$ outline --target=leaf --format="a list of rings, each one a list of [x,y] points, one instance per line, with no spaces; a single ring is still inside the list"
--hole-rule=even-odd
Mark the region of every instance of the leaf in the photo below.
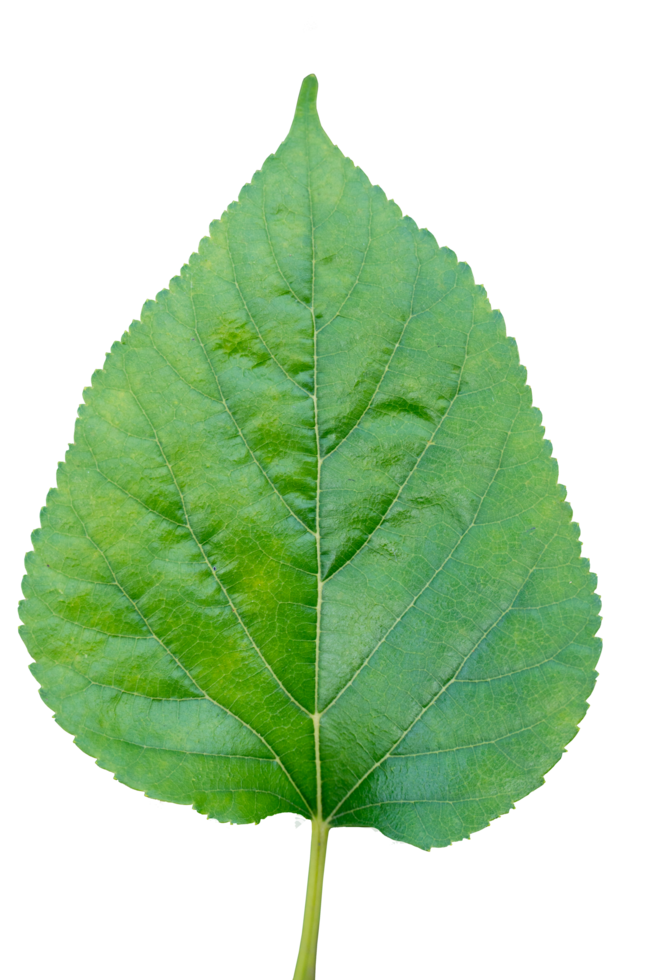
[[[325,136],[316,112],[317,81],[304,80],[290,134],[201,243],[199,251],[114,346],[84,397],[74,437],[27,560],[23,634],[44,699],[81,748],[127,785],[224,821],[251,822],[285,810],[312,817],[328,827],[369,826],[422,848],[443,846],[479,830],[540,784],[576,732],[595,679],[599,601],[571,516],[513,341],[465,264],[407,217]]]

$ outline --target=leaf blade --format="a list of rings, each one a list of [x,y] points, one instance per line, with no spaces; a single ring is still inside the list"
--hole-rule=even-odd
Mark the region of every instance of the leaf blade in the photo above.
[[[479,829],[541,783],[577,729],[594,682],[598,600],[540,423],[513,341],[465,264],[407,217],[330,142],[316,111],[317,82],[311,75],[304,81],[290,134],[201,243],[199,251],[118,342],[86,393],[75,435],[28,562],[24,631],[46,699],[81,746],[124,781],[158,798],[184,802],[221,820],[252,821],[285,808],[343,825],[369,825],[421,847],[441,846]]]

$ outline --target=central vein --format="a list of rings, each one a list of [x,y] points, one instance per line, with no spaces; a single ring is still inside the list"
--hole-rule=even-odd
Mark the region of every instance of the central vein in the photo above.
[[[316,530],[317,580],[316,629],[314,711],[313,716],[316,770],[317,818],[322,820],[322,794],[320,748],[320,714],[318,708],[319,648],[320,642],[323,583],[321,563],[320,528],[320,494],[322,458],[321,452],[318,417],[317,386],[317,335],[315,315],[315,228],[310,180],[310,156],[307,144],[307,157],[309,161],[307,184],[311,229],[312,260],[311,311],[313,334],[313,357],[314,361],[313,382],[313,403],[315,430],[317,466],[316,479],[316,511],[315,524]]]

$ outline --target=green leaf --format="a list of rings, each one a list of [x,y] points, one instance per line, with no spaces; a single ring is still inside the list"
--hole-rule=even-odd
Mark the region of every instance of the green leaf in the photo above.
[[[333,826],[369,826],[422,848],[446,845],[480,829],[538,786],[576,732],[595,679],[599,601],[578,537],[513,341],[468,267],[401,212],[325,135],[316,112],[317,80],[304,80],[290,134],[201,243],[199,251],[113,348],[84,397],[75,434],[27,560],[23,634],[44,699],[81,748],[128,785],[224,821],[249,822],[288,810]]]

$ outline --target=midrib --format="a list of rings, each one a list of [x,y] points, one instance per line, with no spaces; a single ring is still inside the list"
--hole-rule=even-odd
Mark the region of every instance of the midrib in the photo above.
[[[322,460],[319,430],[317,392],[318,387],[317,382],[317,335],[315,315],[315,226],[313,212],[311,185],[310,144],[308,134],[308,124],[305,125],[307,171],[307,187],[311,228],[312,263],[311,272],[311,301],[310,308],[313,332],[313,357],[314,361],[313,382],[313,393],[317,465],[316,482],[316,522],[317,588],[315,670],[314,711],[313,717],[316,770],[317,818],[322,820],[322,792],[320,746],[320,714],[318,707],[319,652],[321,629],[321,615],[323,584],[321,561],[320,516],[320,493]]]

